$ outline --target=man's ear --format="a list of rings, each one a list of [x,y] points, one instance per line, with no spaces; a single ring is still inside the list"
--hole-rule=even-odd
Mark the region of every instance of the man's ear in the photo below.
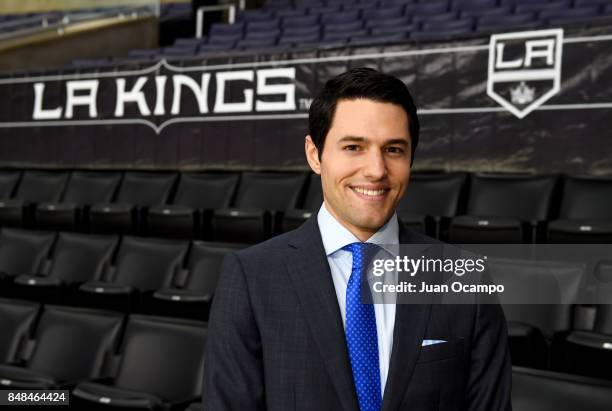
[[[305,139],[305,150],[306,158],[312,170],[317,174],[321,174],[321,167],[320,163],[318,150],[313,141],[310,135],[307,135]]]

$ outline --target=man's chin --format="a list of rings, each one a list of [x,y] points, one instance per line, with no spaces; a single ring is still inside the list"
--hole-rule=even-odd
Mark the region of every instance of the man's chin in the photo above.
[[[390,216],[379,216],[371,218],[361,218],[357,220],[355,225],[361,229],[373,232],[377,232],[380,228],[386,224],[390,217]]]

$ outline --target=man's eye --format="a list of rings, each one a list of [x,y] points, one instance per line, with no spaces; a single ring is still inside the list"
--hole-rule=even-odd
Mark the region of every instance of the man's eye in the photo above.
[[[400,153],[400,154],[404,152],[403,148],[399,147],[388,147],[387,150],[388,152],[395,153]]]
[[[354,145],[348,145],[344,147],[345,150],[354,151],[360,150],[359,149],[359,147],[360,146],[352,144]]]

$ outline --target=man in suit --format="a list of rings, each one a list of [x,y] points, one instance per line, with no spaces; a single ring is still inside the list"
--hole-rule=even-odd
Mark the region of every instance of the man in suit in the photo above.
[[[493,411],[510,409],[511,372],[504,315],[498,305],[463,304],[454,306],[438,304],[363,304],[359,298],[359,278],[367,248],[398,244],[428,244],[436,240],[400,228],[395,210],[407,187],[413,155],[418,141],[419,125],[415,105],[405,85],[398,79],[367,68],[356,68],[329,80],[311,104],[309,116],[309,134],[305,141],[306,157],[312,170],[320,175],[324,200],[319,212],[298,229],[228,256],[224,263],[211,311],[204,373],[203,402],[205,410],[334,411],[456,410]]]

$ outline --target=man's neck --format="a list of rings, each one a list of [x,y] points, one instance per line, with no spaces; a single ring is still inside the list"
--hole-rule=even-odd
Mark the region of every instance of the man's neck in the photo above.
[[[340,224],[344,227],[360,241],[365,242],[375,234],[380,228],[384,226],[384,224],[380,227],[373,231],[371,230],[360,229],[360,228],[348,224],[338,216],[335,212],[332,207],[330,207],[324,200],[324,206],[331,216]]]

